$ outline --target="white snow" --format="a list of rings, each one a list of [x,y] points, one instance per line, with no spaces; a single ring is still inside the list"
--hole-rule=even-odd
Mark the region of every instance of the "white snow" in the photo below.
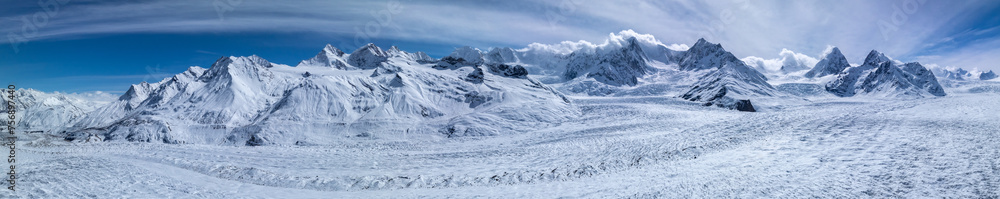
[[[865,64],[852,65],[832,46],[821,61],[810,61],[791,51],[783,52],[781,64],[797,69],[778,74],[759,71],[766,60],[736,57],[718,45],[702,39],[691,45],[666,45],[651,36],[629,30],[611,34],[605,43],[597,45],[584,41],[547,45],[534,43],[523,49],[492,48],[487,52],[462,46],[441,60],[391,47],[384,51],[373,43],[348,54],[328,45],[315,56],[294,66],[270,62],[258,56],[221,58],[209,68],[194,67],[159,82],[134,84],[116,100],[104,94],[51,94],[19,89],[23,123],[46,132],[21,134],[18,144],[18,192],[0,192],[0,198],[601,198],[998,198],[1000,195],[1000,80],[936,80],[938,67],[926,68],[918,63],[901,63],[873,50]],[[749,98],[756,113],[739,112],[706,105],[740,109]],[[802,77],[814,65],[831,73]],[[840,97],[838,91],[851,92],[853,97]]]
[[[671,97],[571,97],[581,110],[581,117],[552,126],[520,133],[488,137],[426,140],[422,134],[398,134],[402,139],[392,141],[363,138],[344,138],[323,146],[268,146],[246,147],[118,142],[88,143],[67,143],[56,137],[25,137],[20,153],[18,196],[30,198],[131,197],[222,198],[319,198],[508,197],[531,198],[571,197],[596,198],[643,197],[746,197],[750,198],[823,197],[863,198],[878,197],[942,197],[987,198],[1000,196],[995,182],[1000,181],[1000,140],[999,129],[1000,93],[969,93],[970,88],[1000,85],[983,81],[974,86],[949,89],[950,96],[907,100],[888,100],[873,98],[817,98],[811,103],[786,106],[770,111],[749,114],[702,106]],[[1,192],[2,196],[13,197],[14,192]]]

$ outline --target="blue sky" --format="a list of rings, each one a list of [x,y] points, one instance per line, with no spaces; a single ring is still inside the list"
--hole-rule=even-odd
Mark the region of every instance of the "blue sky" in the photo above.
[[[566,0],[540,1],[428,1],[406,0],[340,1],[318,0],[281,1],[249,0],[100,1],[88,0],[6,1],[0,9],[0,81],[46,91],[80,92],[97,91],[121,93],[131,84],[143,81],[156,81],[194,66],[207,67],[220,56],[246,56],[255,54],[277,63],[293,65],[316,54],[326,43],[350,52],[361,44],[371,42],[383,47],[395,45],[406,51],[423,51],[435,57],[444,56],[456,47],[467,45],[483,49],[502,46],[520,48],[534,42],[546,44],[583,40],[600,43],[610,34],[627,29],[654,36],[665,44],[693,44],[699,37],[720,43],[739,57],[777,58],[783,48],[817,58],[828,46],[837,46],[856,64],[873,48],[901,61],[917,61],[929,65],[1000,70],[1000,2],[987,0],[953,1],[934,0],[840,1],[800,0],[776,1],[748,0],[686,1],[604,1]]]

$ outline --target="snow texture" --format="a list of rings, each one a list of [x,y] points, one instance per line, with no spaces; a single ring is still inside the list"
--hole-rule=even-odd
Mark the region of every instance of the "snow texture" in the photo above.
[[[233,145],[285,145],[324,144],[345,137],[366,137],[377,138],[400,132],[451,137],[511,134],[574,117],[576,109],[562,94],[526,76],[526,70],[516,65],[489,65],[489,73],[483,73],[483,66],[475,65],[438,70],[431,67],[435,64],[419,64],[413,57],[388,55],[412,55],[391,47],[387,53],[372,45],[368,45],[348,55],[348,62],[363,66],[348,65],[341,70],[309,65],[294,67],[271,63],[259,57],[222,57],[208,69],[193,67],[185,72],[152,84],[144,83],[134,85],[116,101],[85,116],[64,135],[70,140],[81,140],[96,136],[105,141],[123,141]]]
[[[582,41],[547,45],[534,43],[523,49],[493,48],[486,52],[463,46],[441,60],[391,47],[384,51],[371,43],[349,54],[327,45],[317,55],[294,66],[272,63],[260,57],[222,57],[208,68],[194,67],[158,82],[134,84],[117,99],[103,95],[47,93],[26,89],[16,91],[19,127],[34,132],[20,135],[17,145],[18,192],[0,192],[1,198],[435,198],[925,198],[929,197],[1000,198],[1000,105],[1000,82],[979,80],[993,72],[947,70],[897,61],[873,50],[861,65],[851,66],[835,47],[814,65],[792,51],[782,52],[787,68],[776,81],[760,71],[762,59],[739,59],[719,45],[701,39],[691,46],[680,44],[665,45],[651,36],[629,30],[611,34],[603,45]],[[939,78],[947,76],[937,71],[953,71],[963,79]]]

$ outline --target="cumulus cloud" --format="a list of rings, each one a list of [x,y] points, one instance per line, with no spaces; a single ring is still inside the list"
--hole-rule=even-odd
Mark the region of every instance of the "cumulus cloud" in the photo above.
[[[786,73],[800,71],[812,68],[814,66],[819,62],[819,59],[800,53],[795,52],[787,49],[782,49],[779,53],[777,58],[767,59],[754,56],[749,56],[742,59],[748,65],[762,71],[772,72],[776,72],[780,71]]]
[[[568,54],[574,52],[592,52],[600,50],[618,49],[626,45],[630,38],[635,38],[640,46],[641,45],[646,49],[653,49],[653,47],[660,46],[677,51],[684,51],[690,47],[685,44],[675,44],[665,45],[650,34],[641,34],[629,29],[614,33],[610,33],[603,43],[597,44],[582,40],[574,42],[572,41],[565,41],[554,44],[531,43],[525,48],[517,50],[524,52],[524,51],[543,52],[559,54]]]

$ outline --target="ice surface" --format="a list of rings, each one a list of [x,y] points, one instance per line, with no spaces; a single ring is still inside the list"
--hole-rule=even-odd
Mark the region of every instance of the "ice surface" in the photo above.
[[[209,68],[194,67],[158,82],[134,84],[116,100],[20,91],[25,117],[40,120],[25,122],[49,131],[23,134],[18,145],[19,192],[0,192],[0,197],[49,198],[462,198],[493,197],[516,198],[910,198],[931,197],[1000,198],[1000,82],[993,80],[936,80],[937,69],[914,63],[901,63],[873,50],[864,64],[850,66],[836,48],[816,68],[825,65],[815,76],[807,79],[801,61],[780,80],[770,79],[718,45],[701,39],[692,46],[663,44],[651,36],[623,30],[598,46],[584,41],[549,45],[533,44],[524,49],[494,48],[485,53],[472,47],[459,48],[441,60],[391,47],[384,51],[373,43],[348,54],[330,46],[294,67],[270,62],[258,56],[221,58]],[[852,97],[837,96],[850,91]]]
[[[1000,141],[998,117],[1000,93],[974,93],[967,90],[985,86],[999,87],[999,83],[983,82],[950,89],[947,97],[898,100],[829,97],[813,98],[813,102],[749,114],[708,107],[669,97],[570,97],[581,109],[580,117],[551,126],[520,133],[486,137],[428,140],[419,134],[398,134],[409,139],[383,140],[360,137],[343,138],[322,146],[268,146],[248,147],[120,142],[68,143],[57,137],[27,137],[21,146],[19,197],[33,198],[132,197],[225,198],[321,198],[506,197],[533,198],[567,197],[598,198],[640,197],[736,197],[761,198],[808,197],[878,198],[883,197],[942,197],[987,198],[999,197],[1000,165]],[[13,192],[1,192],[4,197],[14,197]]]

